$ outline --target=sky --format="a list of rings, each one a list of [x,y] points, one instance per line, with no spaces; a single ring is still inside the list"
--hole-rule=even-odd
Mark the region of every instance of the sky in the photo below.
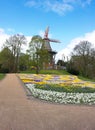
[[[55,39],[60,40],[61,43],[51,43],[51,46],[53,50],[57,51],[56,59],[62,59],[63,56],[69,56],[72,51],[76,44],[77,44],[81,41],[86,40],[90,42],[95,46],[95,0],[0,0],[0,51],[2,48],[3,44],[9,37],[14,35],[15,34],[23,34],[27,39],[27,45],[23,47],[24,52],[28,47],[28,43],[34,35],[39,35],[44,36],[45,29],[49,26],[49,37]]]

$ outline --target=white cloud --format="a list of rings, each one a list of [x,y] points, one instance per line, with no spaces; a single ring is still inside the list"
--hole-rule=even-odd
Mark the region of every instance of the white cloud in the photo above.
[[[32,36],[25,36],[27,41],[27,44],[26,45],[22,45],[22,49],[25,54],[26,50],[28,50],[29,44],[29,43],[31,40]]]
[[[87,33],[83,36],[75,38],[72,40],[71,41],[67,46],[67,47],[60,51],[58,53],[56,56],[56,60],[61,59],[62,59],[62,57],[63,55],[67,57],[68,55],[70,58],[70,54],[75,46],[76,45],[81,41],[85,41],[83,40],[91,42],[94,47],[95,47],[95,29],[94,31]]]
[[[32,36],[26,36],[27,42],[28,44],[31,40]]]
[[[51,2],[48,0],[47,2],[46,0],[44,7],[45,5],[45,10],[47,11],[51,11],[59,14],[60,15],[65,15],[63,14],[67,11],[69,11],[73,10],[73,9],[72,5],[66,3],[55,1],[56,2]]]
[[[0,28],[0,35],[4,33],[4,29]]]
[[[42,30],[40,30],[39,33],[40,36],[43,37],[44,37],[44,33],[46,33]]]
[[[79,6],[83,7],[90,4],[92,0],[84,0],[86,1],[82,0],[59,0],[61,1],[55,0],[30,0],[26,2],[25,5],[29,7],[32,7],[39,8],[43,9],[48,12],[49,11],[55,12],[56,13],[60,15],[64,15],[66,13],[64,12],[72,11],[75,7],[75,5],[79,5]]]
[[[83,7],[84,6],[88,5],[93,1],[91,0],[63,0],[64,3],[73,4],[79,5]]]
[[[7,38],[9,38],[9,35],[5,33],[4,29],[0,28],[0,51],[2,49],[3,45]]]
[[[92,0],[84,0],[86,1],[80,0],[79,2],[82,7],[83,7],[90,4]]]
[[[43,1],[37,0],[29,0],[31,1],[27,1],[25,5],[29,7],[32,7],[39,8],[43,9],[47,12],[51,11],[56,13],[60,15],[64,15],[64,12],[72,10],[74,8],[72,6],[68,4],[63,2],[64,1],[58,2],[57,0],[53,1],[49,0],[41,0]]]
[[[25,5],[30,7],[35,6],[37,5],[36,1],[32,0],[30,1],[28,1]]]
[[[2,50],[3,46],[4,42],[5,44],[6,39],[7,39],[12,35],[8,35],[5,31],[4,29],[0,28],[0,52]],[[24,53],[28,48],[28,44],[31,40],[32,36],[26,36],[27,44],[22,46],[23,50]],[[20,33],[21,35],[23,34],[21,33]]]

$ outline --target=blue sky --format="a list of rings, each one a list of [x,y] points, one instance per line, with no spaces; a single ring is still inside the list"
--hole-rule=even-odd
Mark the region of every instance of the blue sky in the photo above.
[[[24,34],[27,38],[29,40],[33,35],[37,35],[38,34],[43,35],[46,28],[48,26],[50,27],[49,36],[52,38],[57,39],[61,41],[61,43],[51,43],[52,48],[58,52],[57,58],[61,58],[62,54],[67,55],[76,44],[81,40],[88,40],[94,44],[95,46],[95,0],[0,0],[0,48],[5,39],[14,34],[20,33]]]

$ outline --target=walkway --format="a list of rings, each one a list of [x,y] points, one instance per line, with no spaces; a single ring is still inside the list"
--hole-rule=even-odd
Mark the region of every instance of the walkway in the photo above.
[[[95,130],[95,106],[87,106],[67,105],[63,105],[53,104],[45,102],[43,102],[33,98],[34,99],[28,99],[24,88],[22,84],[15,74],[8,74],[5,78],[4,80],[0,81],[0,130]]]

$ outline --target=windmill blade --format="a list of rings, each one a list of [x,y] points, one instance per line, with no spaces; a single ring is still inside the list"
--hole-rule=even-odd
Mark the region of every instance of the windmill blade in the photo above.
[[[48,26],[45,31],[44,38],[43,39],[49,42],[61,43],[59,40],[53,39],[48,38],[49,28],[49,26]]]
[[[44,38],[48,38],[49,28],[49,26],[48,26],[45,31]]]
[[[49,39],[50,42],[62,43],[58,40],[56,39]]]

